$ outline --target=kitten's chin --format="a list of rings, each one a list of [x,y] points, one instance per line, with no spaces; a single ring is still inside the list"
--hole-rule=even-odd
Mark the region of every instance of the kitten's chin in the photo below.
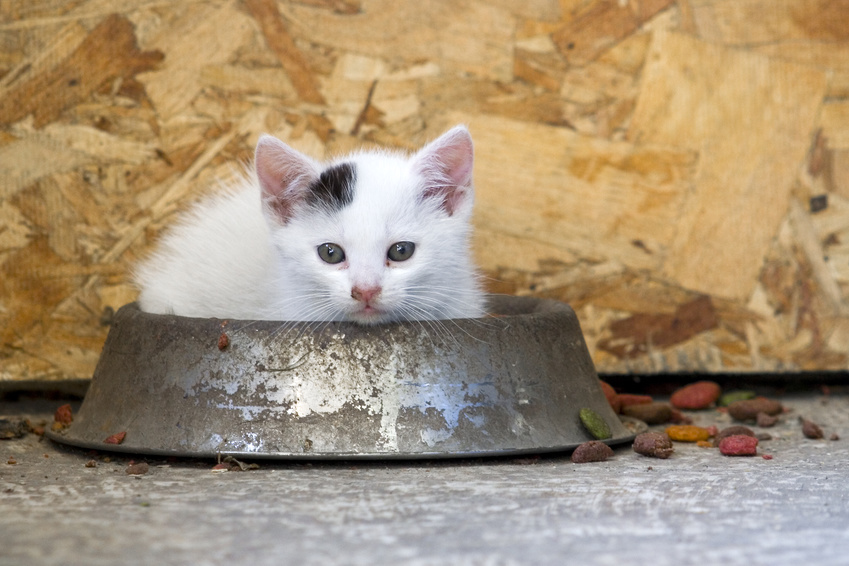
[[[394,320],[392,313],[369,306],[357,311],[349,313],[347,317],[350,321],[360,324],[366,325],[370,325],[390,322]]]

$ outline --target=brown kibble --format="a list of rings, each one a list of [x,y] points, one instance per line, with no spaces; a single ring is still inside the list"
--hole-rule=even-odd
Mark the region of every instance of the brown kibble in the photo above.
[[[672,417],[672,408],[668,403],[658,402],[649,402],[651,403],[626,405],[622,407],[622,414],[641,420],[648,424],[662,424],[670,421]]]
[[[672,413],[670,421],[676,424],[685,425],[689,425],[693,423],[693,419],[688,416],[683,414],[679,409],[672,408]]]
[[[88,468],[93,468],[97,467],[97,463],[93,458],[85,463],[85,467]]]
[[[721,440],[727,437],[735,435],[742,435],[755,437],[755,433],[750,428],[740,425],[734,425],[723,429],[715,435],[714,442],[714,446],[719,446]]]
[[[7,460],[7,464],[10,465],[15,465],[18,463],[16,459],[12,456],[10,456]]]
[[[149,464],[145,462],[135,463],[131,462],[126,468],[125,473],[129,475],[143,475],[148,473],[149,469]]]
[[[757,454],[757,449],[758,441],[756,437],[745,435],[732,435],[724,438],[720,441],[719,446],[720,453],[727,456],[752,456]]]
[[[117,445],[122,444],[126,436],[126,432],[119,432],[108,437],[103,441],[104,443]]]
[[[574,463],[584,463],[605,461],[614,454],[613,450],[606,444],[597,440],[592,440],[581,444],[572,452],[571,461]]]
[[[754,421],[757,417],[758,413],[764,413],[771,416],[779,414],[783,411],[783,407],[780,402],[762,397],[753,399],[737,401],[731,404],[727,408],[729,413],[735,420],[742,421]]]
[[[222,351],[228,347],[230,343],[230,339],[226,333],[222,332],[219,337],[217,345],[218,349]]]
[[[829,438],[829,440],[833,441],[837,441],[841,439],[837,433],[832,433]]]
[[[625,394],[618,394],[621,406],[624,410],[624,407],[633,405],[642,404],[647,404],[653,402],[653,398],[647,395]]]
[[[778,416],[773,415],[769,415],[763,412],[759,412],[756,416],[756,422],[757,426],[764,428],[773,427],[778,421]]]
[[[54,414],[54,422],[59,423],[64,426],[68,425],[73,421],[71,405],[70,404],[66,404],[57,408]]]
[[[615,413],[619,413],[621,409],[621,402],[619,396],[611,385],[602,380],[599,380],[601,386],[605,396],[608,402]]]
[[[711,436],[708,430],[702,427],[691,425],[674,425],[666,428],[665,431],[671,440],[682,442],[692,442],[707,441]]]
[[[700,381],[681,388],[675,391],[670,398],[670,402],[674,408],[693,410],[705,409],[716,403],[721,394],[721,387],[716,383],[712,381]]]
[[[820,426],[813,422],[809,420],[804,418],[800,418],[802,425],[802,432],[805,437],[811,439],[821,439],[825,436]]]
[[[669,458],[675,450],[671,440],[665,433],[651,431],[640,434],[635,438],[633,445],[633,450],[639,454],[646,456],[664,459]]]

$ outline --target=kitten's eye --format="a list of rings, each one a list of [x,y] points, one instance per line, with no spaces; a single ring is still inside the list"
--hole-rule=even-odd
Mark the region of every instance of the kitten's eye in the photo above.
[[[415,249],[415,245],[413,242],[403,241],[401,242],[397,242],[391,245],[388,250],[387,256],[390,260],[398,262],[404,261],[408,259],[413,255]]]
[[[317,249],[319,257],[325,262],[329,264],[337,264],[341,262],[345,259],[345,254],[342,247],[333,243],[324,243],[319,245]]]

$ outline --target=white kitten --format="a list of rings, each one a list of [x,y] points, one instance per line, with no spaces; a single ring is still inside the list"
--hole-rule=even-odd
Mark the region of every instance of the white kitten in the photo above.
[[[478,317],[484,315],[483,294],[469,251],[470,221],[473,202],[473,144],[467,129],[458,125],[409,158],[384,152],[360,152],[323,166],[271,136],[261,136],[256,149],[256,178],[242,180],[232,192],[202,202],[162,240],[160,249],[137,270],[136,281],[141,291],[139,302],[143,311],[187,316],[247,319],[318,321],[345,320],[366,324],[394,321]]]

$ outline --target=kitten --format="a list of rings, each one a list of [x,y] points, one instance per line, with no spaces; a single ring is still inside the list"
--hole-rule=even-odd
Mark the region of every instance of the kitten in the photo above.
[[[305,321],[351,321],[367,325],[393,321],[480,317],[484,314],[484,300],[479,279],[469,254],[470,221],[474,195],[472,178],[473,144],[467,128],[458,125],[408,158],[386,152],[362,152],[322,165],[268,134],[260,137],[255,154],[255,176],[240,180],[234,190],[202,202],[164,238],[158,251],[138,268],[136,275],[142,311],[196,317]]]

